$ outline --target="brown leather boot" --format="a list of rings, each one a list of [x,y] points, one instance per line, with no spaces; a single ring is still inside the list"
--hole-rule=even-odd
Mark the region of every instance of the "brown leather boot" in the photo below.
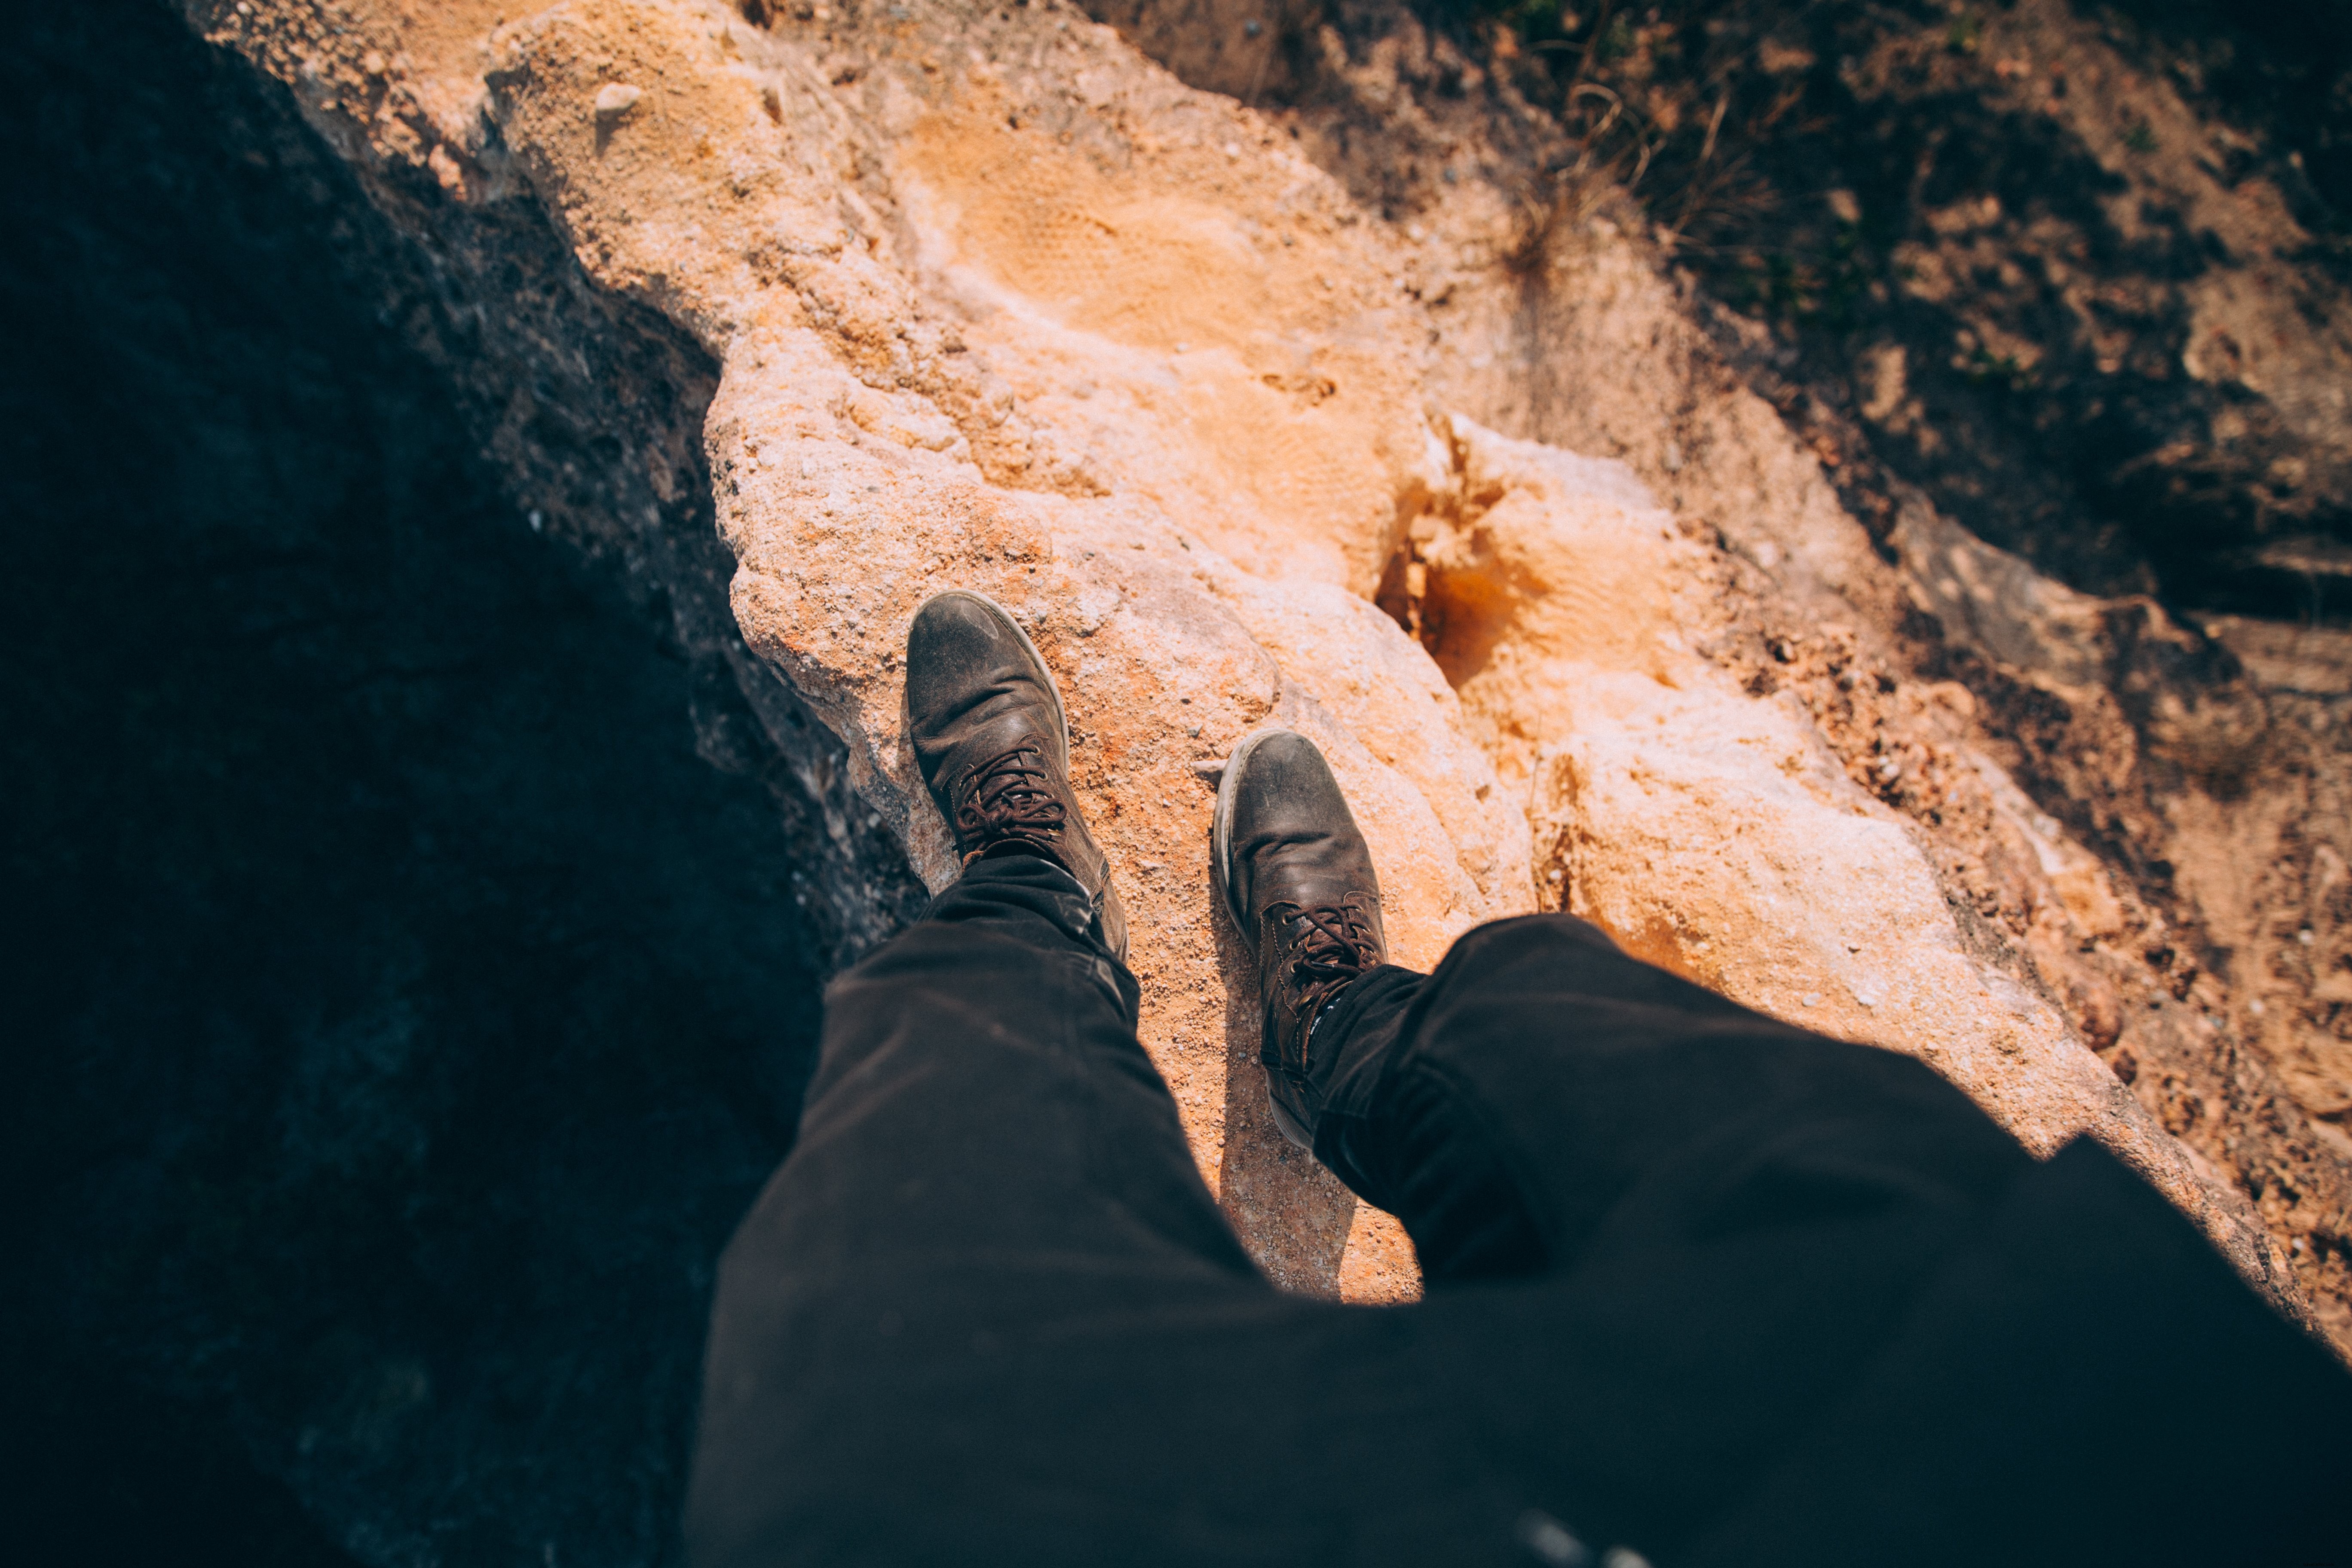
[[[998,853],[1030,853],[1048,858],[1070,872],[1093,900],[1098,936],[1122,963],[1128,951],[1125,916],[1103,854],[1087,831],[1067,782],[1067,724],[1055,681],[1032,643],[1009,613],[980,593],[956,590],[935,595],[919,608],[908,630],[906,669],[907,727],[922,778],[944,817],[965,864]]]
[[[1276,1122],[1293,1142],[1309,1149],[1318,1110],[1308,1074],[1315,1023],[1346,984],[1387,961],[1378,883],[1367,845],[1323,756],[1307,736],[1275,728],[1252,734],[1235,750],[1223,773],[1214,817],[1212,868],[1238,929],[1256,957],[1264,1016],[1261,1054]]]

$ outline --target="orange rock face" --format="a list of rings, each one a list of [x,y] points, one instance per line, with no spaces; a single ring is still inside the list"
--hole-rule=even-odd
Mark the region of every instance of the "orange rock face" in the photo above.
[[[1663,287],[1623,244],[1595,239],[1589,269],[1616,305],[1593,319],[1622,377],[1591,393],[1627,449],[1675,447],[1676,493],[1661,499],[1625,465],[1492,434],[1472,416],[1507,400],[1509,370],[1481,360],[1478,331],[1433,331],[1411,247],[1244,107],[1185,87],[1066,7],[985,10],[924,3],[754,26],[729,7],[684,0],[259,1],[200,9],[210,36],[284,79],[347,157],[427,170],[457,203],[539,203],[597,285],[652,307],[692,334],[724,367],[704,433],[719,528],[738,563],[731,601],[746,640],[845,742],[856,787],[935,884],[952,866],[901,734],[898,658],[915,605],[950,585],[985,591],[1021,616],[1062,682],[1075,734],[1076,785],[1129,909],[1147,1047],[1174,1091],[1201,1164],[1250,1247],[1286,1286],[1381,1301],[1416,1291],[1409,1243],[1276,1136],[1265,1110],[1248,978],[1205,874],[1213,763],[1254,727],[1280,719],[1322,742],[1373,843],[1398,961],[1427,966],[1470,924],[1541,907],[1596,919],[1634,951],[1782,1017],[1920,1054],[2041,1152],[2086,1131],[2116,1149],[2284,1300],[2294,1289],[2251,1211],[2126,1093],[2062,1010],[1956,913],[1930,843],[1839,750],[1834,720],[1741,679],[1708,648],[1744,623],[1759,571],[1819,624],[1887,625],[1901,591],[1803,450],[1750,395],[1692,385]],[[1988,757],[1964,755],[1985,820],[2035,844],[2056,940],[2095,939],[2116,901],[2095,863],[2039,821]],[[1465,191],[1465,232],[1509,215]]]

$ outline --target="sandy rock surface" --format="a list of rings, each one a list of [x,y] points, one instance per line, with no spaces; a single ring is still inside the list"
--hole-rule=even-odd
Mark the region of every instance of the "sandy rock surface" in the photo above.
[[[2285,1265],[2247,1206],[2121,1087],[2000,935],[1966,919],[1934,848],[1843,740],[1853,703],[1880,699],[1853,631],[1895,616],[1904,590],[1793,437],[1752,395],[1693,380],[1655,277],[1622,248],[1595,241],[1586,272],[1621,308],[1588,319],[1655,376],[1591,389],[1592,408],[1648,471],[1489,432],[1515,373],[1483,353],[1475,283],[1439,332],[1412,247],[1235,100],[1191,89],[1064,6],[807,6],[756,26],[730,7],[686,0],[247,1],[192,8],[209,37],[280,78],[348,158],[428,170],[455,203],[542,205],[593,280],[678,322],[724,366],[705,433],[719,529],[739,563],[731,597],[744,637],[843,740],[858,795],[934,885],[953,868],[901,734],[898,658],[914,606],[942,587],[979,588],[1019,614],[1062,682],[1074,731],[1076,784],[1129,908],[1147,1046],[1174,1091],[1200,1163],[1252,1249],[1283,1284],[1370,1301],[1417,1289],[1408,1243],[1279,1140],[1266,1115],[1247,976],[1205,875],[1213,763],[1261,723],[1296,723],[1323,742],[1373,842],[1396,958],[1425,966],[1470,924],[1540,906],[1588,914],[1635,951],[1781,1017],[1920,1054],[2041,1152],[2089,1131],[2203,1224],[2242,1270],[2292,1305]],[[1984,757],[1959,748],[1968,801],[2042,889],[2053,943],[2093,940],[2115,902],[2097,868]],[[1817,658],[1834,701],[1743,679],[1714,649],[1743,626],[1760,578],[1823,635],[1782,662]],[[1967,699],[1903,690],[1924,725]]]

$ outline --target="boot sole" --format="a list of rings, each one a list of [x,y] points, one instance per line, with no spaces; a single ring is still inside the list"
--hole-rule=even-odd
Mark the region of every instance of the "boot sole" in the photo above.
[[[1298,733],[1284,726],[1268,726],[1243,739],[1227,760],[1220,782],[1213,821],[1212,868],[1214,886],[1247,950],[1255,952],[1256,933],[1249,926],[1244,911],[1236,905],[1228,871],[1231,846],[1231,830],[1239,781],[1251,753],[1261,742],[1276,735]]]
[[[1213,883],[1247,951],[1255,955],[1256,935],[1235,903],[1227,868],[1231,847],[1231,826],[1239,780],[1251,754],[1259,743],[1276,735],[1298,733],[1285,727],[1273,725],[1247,736],[1230,755],[1221,779],[1213,822],[1212,869]],[[1306,1130],[1275,1098],[1269,1077],[1266,1105],[1277,1131],[1286,1142],[1311,1153],[1314,1142]]]

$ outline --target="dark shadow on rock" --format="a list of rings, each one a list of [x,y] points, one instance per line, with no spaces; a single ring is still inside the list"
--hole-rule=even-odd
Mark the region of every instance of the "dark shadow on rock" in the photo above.
[[[433,301],[370,269],[370,212],[278,103],[202,47],[162,5],[60,7],[15,41],[0,81],[13,158],[0,182],[16,238],[0,261],[1,768],[9,781],[5,868],[9,1089],[0,1119],[10,1289],[0,1294],[0,1372],[11,1392],[0,1462],[16,1563],[644,1564],[671,1560],[712,1266],[732,1226],[789,1142],[814,1050],[818,982],[840,928],[816,929],[806,845],[826,839],[736,671],[659,553],[716,551],[697,474],[641,549],[580,539],[502,492],[515,451],[578,473],[581,514],[611,509],[593,477],[632,457],[541,381],[486,439],[475,398],[416,347]],[[627,392],[657,439],[693,458],[701,404],[648,381]]]

